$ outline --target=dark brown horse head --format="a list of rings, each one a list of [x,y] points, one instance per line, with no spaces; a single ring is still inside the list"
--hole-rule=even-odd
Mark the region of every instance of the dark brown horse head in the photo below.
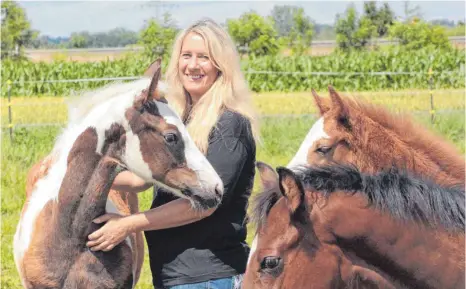
[[[338,271],[341,258],[341,254],[330,246],[322,243],[313,228],[303,230],[305,225],[310,223],[306,214],[307,206],[305,199],[305,193],[302,185],[292,171],[284,168],[277,169],[278,174],[269,166],[263,163],[257,163],[262,183],[263,193],[259,194],[255,203],[255,211],[252,217],[257,226],[257,231],[250,255],[246,272],[243,283],[243,289],[274,288],[288,289],[294,288],[298,289],[311,288],[338,288],[342,285],[341,278]],[[320,228],[323,234],[328,235],[325,228]]]
[[[331,164],[329,163],[351,164],[365,172],[377,172],[394,166],[433,178],[439,183],[450,184],[464,183],[465,167],[464,159],[455,147],[436,136],[424,128],[414,124],[409,117],[393,114],[380,107],[357,100],[342,97],[329,85],[330,98],[320,97],[313,89],[312,92],[320,117],[313,125],[288,167],[307,164],[314,165]]]
[[[165,187],[181,198],[189,199],[196,208],[210,208],[219,205],[223,191],[223,185],[221,179],[202,153],[198,150],[178,115],[174,111],[165,101],[162,91],[159,87],[161,72],[161,63],[158,59],[145,73],[146,78],[127,85],[123,91],[109,101],[95,108],[88,116],[97,127],[99,138],[98,150],[117,158],[130,170],[145,180]],[[147,73],[154,73],[151,77],[147,78]]]
[[[258,228],[250,255],[242,289],[275,288],[287,289],[324,288],[452,288],[464,286],[464,265],[456,266],[464,261],[464,189],[440,187],[434,183],[394,170],[368,176],[349,166],[329,166],[300,168],[292,171],[285,168],[277,168],[277,173],[267,164],[258,163],[263,190],[255,199],[252,219]],[[438,262],[454,267],[437,268]],[[413,253],[416,249],[426,253],[422,256]],[[420,272],[433,272],[426,275]]]

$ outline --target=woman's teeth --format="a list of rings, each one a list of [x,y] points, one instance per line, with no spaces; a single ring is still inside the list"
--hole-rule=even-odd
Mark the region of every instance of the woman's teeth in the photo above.
[[[190,77],[192,79],[196,80],[200,79],[204,77],[204,75],[188,75],[188,77]]]

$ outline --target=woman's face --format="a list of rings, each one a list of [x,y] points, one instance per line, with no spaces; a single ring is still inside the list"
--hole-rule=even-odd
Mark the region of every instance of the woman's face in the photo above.
[[[202,36],[196,33],[192,32],[187,34],[183,41],[178,66],[182,84],[195,102],[199,100],[204,94],[214,83],[218,75],[218,69],[213,64],[209,56],[208,49],[205,44]]]

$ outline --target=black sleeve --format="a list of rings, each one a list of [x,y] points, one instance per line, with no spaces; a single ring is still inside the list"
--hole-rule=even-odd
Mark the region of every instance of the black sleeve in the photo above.
[[[244,132],[242,123],[236,119],[229,119],[228,121],[222,122],[214,129],[209,145],[206,157],[221,178],[224,185],[224,194],[221,204],[222,206],[229,203],[233,195],[238,179],[242,173],[243,167],[248,158],[248,150],[246,145],[242,141],[241,133]]]

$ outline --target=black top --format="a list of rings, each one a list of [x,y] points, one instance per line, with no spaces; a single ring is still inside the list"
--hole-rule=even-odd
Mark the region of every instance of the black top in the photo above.
[[[194,223],[169,229],[149,231],[145,232],[149,252],[150,264],[155,288],[207,281],[211,279],[224,278],[244,273],[249,253],[249,248],[245,240],[247,235],[246,216],[248,201],[254,183],[256,149],[249,121],[238,113],[226,110],[220,117],[209,137],[209,144],[206,157],[221,178],[225,188],[221,204],[212,215]],[[159,189],[154,194],[154,199],[151,208],[160,206],[177,198],[171,194]]]

